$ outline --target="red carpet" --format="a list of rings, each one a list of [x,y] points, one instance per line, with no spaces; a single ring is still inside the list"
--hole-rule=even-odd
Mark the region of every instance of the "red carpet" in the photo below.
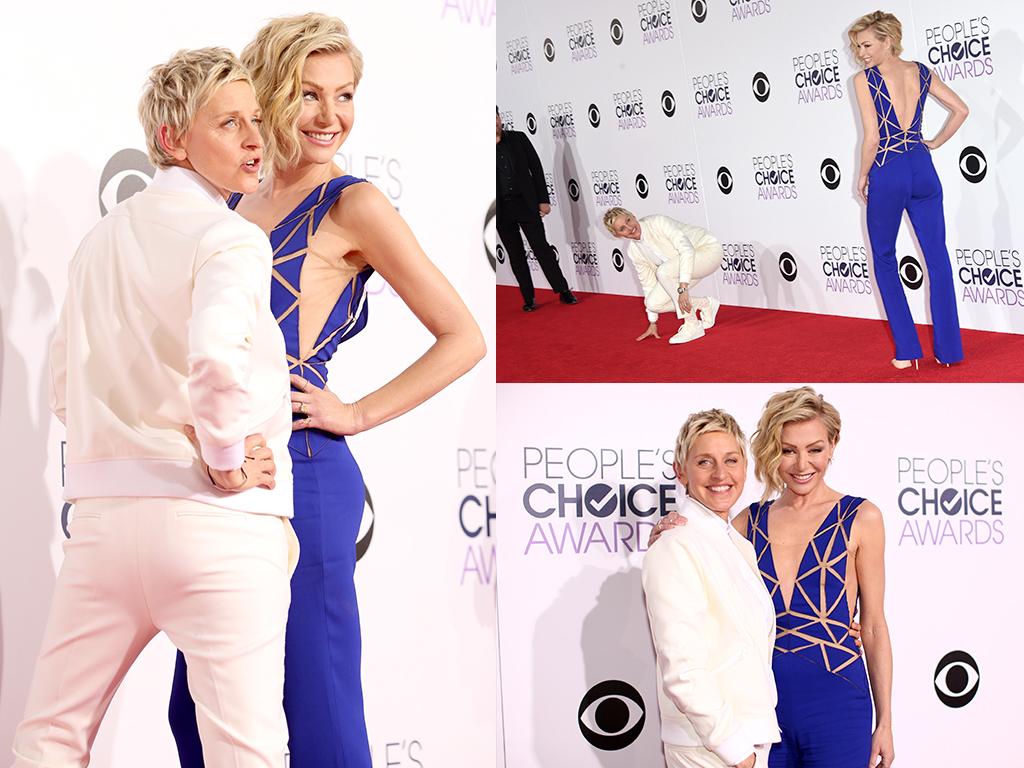
[[[886,322],[785,311],[721,306],[715,325],[703,338],[681,345],[667,344],[677,328],[674,317],[663,315],[658,327],[661,339],[634,340],[646,329],[641,298],[578,293],[579,304],[572,306],[561,305],[552,291],[537,290],[538,311],[524,314],[518,288],[497,286],[497,382],[1019,382],[1024,381],[1024,335],[963,330],[964,363],[947,368],[939,367],[930,356],[931,326],[917,327],[926,357],[918,369],[896,370],[889,363],[893,351]]]

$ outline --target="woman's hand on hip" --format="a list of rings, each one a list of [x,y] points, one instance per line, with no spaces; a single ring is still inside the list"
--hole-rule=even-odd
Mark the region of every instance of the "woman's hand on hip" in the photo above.
[[[292,412],[300,414],[304,417],[293,422],[292,431],[310,428],[320,429],[338,435],[352,435],[361,431],[359,410],[356,404],[344,403],[326,386],[321,389],[300,376],[291,374],[291,383],[298,391],[291,391]]]

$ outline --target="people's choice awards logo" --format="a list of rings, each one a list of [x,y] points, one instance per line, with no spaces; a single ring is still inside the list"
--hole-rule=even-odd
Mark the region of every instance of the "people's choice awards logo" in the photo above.
[[[839,50],[834,48],[799,55],[792,58],[794,73],[794,84],[797,89],[799,104],[808,104],[842,99],[843,95],[842,81],[839,65]]]
[[[757,200],[792,200],[798,198],[793,157],[791,153],[780,154],[774,155],[761,155],[751,158],[754,171],[754,181],[757,188]]]
[[[573,108],[571,102],[562,102],[555,104],[549,104],[547,108],[553,139],[564,139],[576,137],[576,132]]]
[[[756,72],[752,80],[752,91],[757,101],[763,103],[767,101],[771,92],[771,88],[769,80],[766,74],[762,72]]]
[[[461,498],[458,510],[459,526],[468,544],[463,562],[460,586],[466,585],[467,580],[480,586],[493,584],[495,575],[496,549],[493,537],[496,517],[493,501],[495,451],[489,448],[461,447],[456,450],[458,486]]]
[[[615,92],[612,95],[618,127],[620,131],[646,127],[646,115],[642,89],[636,88],[630,90]]]
[[[977,663],[971,655],[964,651],[956,650],[945,655],[939,662],[935,670],[934,685],[936,694],[941,702],[952,709],[966,706],[977,694],[980,682],[980,671]]]
[[[728,0],[731,7],[731,16],[733,22],[744,21],[752,18],[766,15],[772,12],[771,0]]]
[[[593,686],[583,697],[578,710],[578,725],[585,740],[597,749],[612,751],[624,749],[636,741],[643,729],[646,719],[646,707],[643,699],[635,687],[621,680],[607,680]]]
[[[593,21],[588,19],[567,25],[566,30],[568,45],[572,61],[577,62],[598,57]]]
[[[483,240],[485,253],[489,264],[492,269],[496,269],[496,260],[495,255],[497,239],[496,228],[496,201],[492,201],[485,215],[483,227]]]
[[[1005,542],[1003,486],[1007,475],[1004,460],[997,458],[975,458],[964,456],[904,456],[897,459],[897,480],[900,488],[896,500],[898,509],[905,516],[897,546],[945,547],[950,546],[999,546]]]
[[[146,188],[153,178],[155,171],[146,154],[136,149],[126,148],[115,153],[108,161],[101,174],[98,197],[101,214],[105,216],[116,205],[126,200],[136,193]]]
[[[959,158],[959,167],[963,176],[968,182],[975,183],[979,183],[985,178],[987,170],[987,160],[982,150],[974,146],[967,146],[962,151]]]
[[[867,247],[862,245],[823,244],[818,247],[822,273],[825,281],[825,291],[829,293],[867,295],[872,294],[872,285],[869,272]]]
[[[637,5],[640,28],[643,44],[650,44],[674,38],[674,29],[669,0],[645,0]]]
[[[716,176],[716,179],[718,187],[723,194],[730,194],[733,188],[733,178],[730,170],[727,167],[723,166],[718,169]]]
[[[825,158],[820,167],[820,176],[825,187],[831,190],[836,190],[841,182],[841,174],[840,169],[836,161],[831,158]]]
[[[756,261],[754,244],[750,242],[723,242],[722,278],[725,284],[747,287],[755,287],[759,285],[759,278]]]
[[[928,28],[925,34],[928,61],[934,68],[938,76],[945,82],[991,75],[994,71],[990,36],[990,25],[987,15],[968,19],[958,19],[952,22]]]
[[[533,71],[528,39],[526,35],[506,42],[507,58],[510,65],[511,74],[518,74]]]
[[[909,254],[901,258],[898,269],[901,280],[908,289],[915,290],[920,288],[923,282],[924,272],[919,261],[915,255]]]
[[[797,262],[793,255],[788,252],[781,252],[779,259],[779,271],[783,278],[788,282],[793,282],[797,279],[798,269]]]
[[[957,278],[963,286],[961,296],[962,300],[969,303],[1024,308],[1024,272],[1020,248],[1010,247],[983,247],[957,247],[954,251]]]
[[[721,116],[727,116],[733,113],[729,80],[727,72],[721,71],[716,73],[710,73],[694,76],[691,80],[698,119],[706,119]]]
[[[697,23],[702,23],[707,19],[708,5],[707,0],[691,0],[690,6],[692,16]]]

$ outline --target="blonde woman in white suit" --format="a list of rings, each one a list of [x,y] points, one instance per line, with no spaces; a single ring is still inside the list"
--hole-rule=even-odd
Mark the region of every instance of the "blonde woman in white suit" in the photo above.
[[[714,325],[719,306],[718,300],[712,297],[691,298],[691,289],[695,283],[720,269],[724,254],[720,242],[707,230],[680,222],[667,216],[657,214],[638,219],[627,209],[616,207],[606,211],[603,221],[606,228],[614,237],[631,240],[627,252],[634,266],[643,290],[648,328],[636,341],[651,337],[660,338],[657,327],[658,313],[674,312],[681,324],[668,343],[679,344],[700,338]]]
[[[775,713],[777,697],[771,662],[776,627],[774,607],[761,579],[752,545],[730,524],[731,510],[743,491],[746,474],[745,438],[733,416],[717,409],[691,414],[681,429],[676,443],[674,467],[680,488],[678,507],[690,524],[665,531],[645,555],[642,577],[657,660],[662,735],[667,768],[766,767],[770,745],[781,740]]]

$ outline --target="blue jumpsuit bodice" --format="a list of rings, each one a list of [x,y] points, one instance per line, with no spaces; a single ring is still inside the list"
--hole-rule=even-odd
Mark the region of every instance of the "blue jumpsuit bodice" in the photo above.
[[[846,580],[852,526],[862,499],[846,495],[833,506],[809,542],[801,558],[789,606],[785,605],[768,535],[768,522],[772,502],[752,505],[749,510],[748,538],[754,546],[761,575],[775,605],[777,630],[772,663],[778,694],[777,714],[783,741],[771,748],[769,768],[860,768],[867,763],[870,748],[872,708],[866,671],[860,652],[849,630],[851,618]]]
[[[891,155],[900,154],[919,149],[923,150],[927,149],[923,143],[922,126],[923,107],[928,95],[932,76],[931,72],[921,62],[915,62],[919,72],[920,93],[912,122],[906,130],[901,127],[885,81],[877,67],[866,68],[865,72],[871,97],[875,107],[879,130],[879,144],[874,163],[878,167],[884,165]]]

